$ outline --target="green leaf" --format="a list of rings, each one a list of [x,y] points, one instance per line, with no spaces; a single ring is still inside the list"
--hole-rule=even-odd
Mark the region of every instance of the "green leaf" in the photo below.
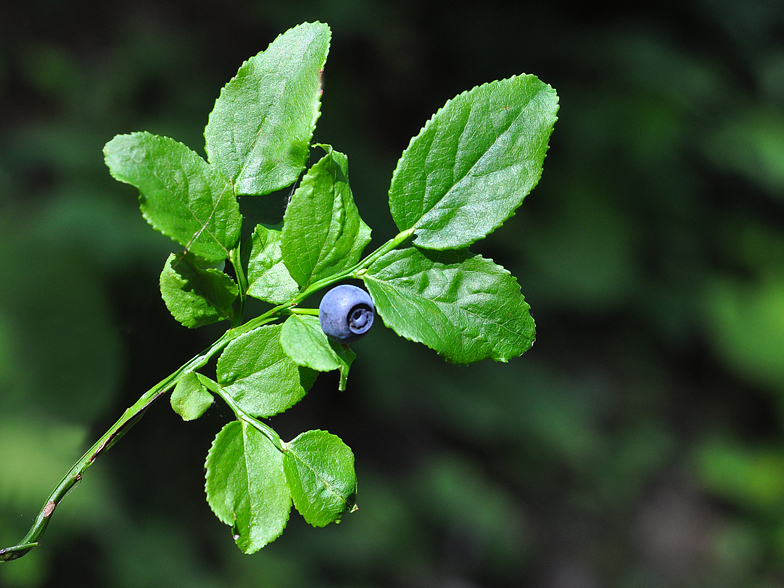
[[[235,247],[239,239],[242,219],[232,188],[225,178],[188,147],[174,140],[144,132],[127,135],[118,135],[104,147],[105,161],[115,179],[136,187],[140,193],[140,207],[144,217],[154,228],[178,242],[191,252],[209,261],[219,261],[229,257],[229,251]]]
[[[199,262],[193,255],[181,253],[169,255],[160,277],[160,289],[164,301],[174,318],[188,328],[196,328],[226,319],[231,320],[234,316],[232,304],[238,295],[237,285],[228,275],[216,269],[199,267]]]
[[[274,304],[280,304],[286,302],[299,292],[299,287],[289,273],[283,261],[280,245],[281,237],[281,231],[268,228],[263,225],[258,224],[251,238],[251,244],[247,266],[247,275],[249,284],[248,295]]]
[[[209,161],[231,181],[237,194],[257,195],[266,194],[291,184],[299,177],[308,156],[311,137],[319,114],[321,91],[321,76],[329,47],[330,31],[327,25],[318,22],[299,25],[282,34],[265,50],[244,63],[234,78],[225,86],[216,102],[205,129],[206,149]]]
[[[253,553],[280,536],[288,521],[291,503],[291,496],[283,468],[284,456],[273,444],[268,437],[246,422],[233,421],[225,426],[217,435],[209,451],[206,461],[206,488],[207,502],[220,521],[232,526],[236,543],[245,554]]]
[[[191,372],[186,374],[179,380],[170,397],[170,402],[173,409],[184,421],[195,420],[204,414],[208,408],[209,409],[213,402],[213,397],[201,383],[198,374]]]
[[[352,350],[328,339],[320,326],[318,317],[314,316],[293,314],[283,324],[280,341],[285,353],[298,365],[322,372],[340,370],[340,378],[339,391],[345,390],[349,369],[356,356]]]
[[[256,417],[269,417],[284,411],[294,405],[305,395],[317,376],[313,371],[296,365],[284,351],[280,343],[281,325],[267,325],[253,330],[240,336],[229,344],[218,360],[216,370],[218,381],[244,411]]]
[[[356,264],[359,260],[363,250],[370,240],[370,229],[359,216],[348,182],[348,165],[346,156],[326,146],[327,154],[308,171],[286,209],[282,234],[281,249],[284,261],[292,277],[303,287],[320,279],[331,276]]]
[[[363,279],[385,324],[405,338],[423,343],[454,363],[466,364],[489,358],[504,362],[523,353],[530,348],[534,341],[535,325],[516,280],[507,270],[480,256],[464,251],[432,252],[408,247],[389,252],[370,266]]]
[[[393,175],[389,195],[391,214],[401,231],[414,228],[417,247],[440,250],[463,248],[484,237],[508,219],[540,180],[543,162],[558,109],[557,95],[552,88],[530,75],[523,75],[479,86],[452,99],[432,117],[404,152]]]
[[[313,430],[301,434],[285,445],[284,469],[295,507],[310,525],[322,527],[332,522],[338,522],[345,513],[355,511],[355,500],[357,489],[357,483],[354,467],[354,456],[349,447],[340,438],[325,431]]]

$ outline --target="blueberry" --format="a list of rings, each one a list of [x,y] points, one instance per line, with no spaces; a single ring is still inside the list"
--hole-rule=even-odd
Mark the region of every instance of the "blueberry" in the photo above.
[[[374,304],[369,294],[364,290],[352,285],[339,285],[328,291],[321,300],[319,307],[319,320],[322,329],[329,338],[339,343],[349,343],[359,340],[369,331],[373,324],[375,312]]]

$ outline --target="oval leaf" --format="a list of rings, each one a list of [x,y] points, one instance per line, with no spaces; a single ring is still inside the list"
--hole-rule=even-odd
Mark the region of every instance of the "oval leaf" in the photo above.
[[[280,343],[281,325],[266,325],[244,334],[231,342],[218,359],[216,371],[218,381],[243,410],[256,417],[269,417],[284,411],[298,402],[306,393],[315,380],[317,374],[309,369],[298,366],[284,351]]]
[[[289,273],[283,261],[280,246],[281,232],[258,224],[251,238],[251,245],[247,263],[248,295],[275,304],[280,304],[289,300],[299,292],[299,287]]]
[[[463,248],[484,237],[508,219],[541,178],[542,166],[558,108],[557,95],[552,88],[531,75],[522,75],[479,86],[452,99],[432,117],[404,152],[394,173],[389,194],[390,207],[394,220],[401,231],[414,228],[418,247],[441,250]]]
[[[205,129],[206,149],[209,161],[232,181],[237,194],[257,195],[266,194],[291,184],[299,177],[309,153],[309,145],[319,112],[321,92],[321,75],[329,48],[330,32],[328,25],[316,22],[299,25],[282,34],[265,50],[244,63],[234,78],[225,86],[216,102]]]
[[[370,229],[360,217],[348,183],[348,165],[346,156],[326,146],[327,154],[309,169],[285,211],[281,247],[284,262],[292,277],[303,287],[320,279],[331,276],[356,264],[359,260],[363,250],[370,240]]]
[[[318,317],[314,316],[292,314],[283,324],[280,341],[285,353],[298,365],[324,372],[335,370],[340,370],[340,378],[339,391],[345,390],[349,369],[356,356],[351,349],[329,340],[321,328]]]
[[[409,247],[391,251],[372,264],[363,278],[385,324],[404,337],[425,344],[451,362],[465,364],[489,358],[504,362],[523,353],[530,348],[534,341],[535,325],[516,280],[507,270],[480,256],[465,251],[431,252]]]
[[[104,147],[105,161],[115,179],[136,187],[140,193],[140,207],[144,217],[153,227],[182,245],[191,252],[209,261],[219,261],[229,257],[229,251],[235,247],[239,239],[242,219],[237,201],[230,185],[225,178],[188,147],[172,139],[143,132],[126,135],[118,135]]]
[[[220,521],[232,526],[236,543],[245,554],[253,553],[280,536],[288,521],[291,503],[291,496],[283,468],[284,456],[267,437],[246,422],[233,421],[225,426],[217,435],[209,451],[206,461],[206,488],[207,502]]]
[[[340,438],[325,431],[313,430],[301,434],[285,445],[284,469],[295,507],[309,524],[318,527],[322,527],[332,522],[338,522],[345,513],[355,510],[357,483],[354,467],[354,457],[352,451]]]
[[[195,420],[204,414],[208,408],[209,409],[213,402],[213,397],[201,383],[197,374],[193,372],[184,375],[178,382],[171,394],[170,399],[170,403],[174,411],[185,421]]]
[[[238,289],[235,282],[226,274],[216,269],[199,267],[197,260],[191,254],[171,254],[167,260],[160,277],[160,290],[164,301],[174,318],[188,328],[196,328],[234,317],[232,305],[238,294]]]

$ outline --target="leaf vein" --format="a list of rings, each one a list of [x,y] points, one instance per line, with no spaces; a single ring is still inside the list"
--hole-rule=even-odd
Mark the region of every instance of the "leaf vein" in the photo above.
[[[509,134],[510,130],[524,114],[527,110],[528,106],[532,104],[533,97],[509,123],[500,134],[496,135],[492,142],[478,158],[466,169],[464,173],[455,173],[455,169],[457,162],[457,157],[454,158],[452,168],[453,176],[458,178],[441,197],[434,201],[428,208],[423,199],[423,212],[419,219],[414,226],[419,226],[429,213],[462,186],[467,177],[480,177],[481,174],[474,174],[472,173],[482,161],[485,161],[488,155],[499,142]],[[466,136],[468,129],[468,124],[463,124],[460,134],[460,142]],[[470,107],[469,116],[473,114],[476,104],[472,103]],[[457,205],[449,208],[459,208],[460,204]],[[487,173],[493,173],[499,170],[495,170]],[[511,163],[506,167],[511,167]]]
[[[295,450],[289,449],[289,452],[292,453],[295,458],[306,466],[314,475],[314,477],[321,481],[328,491],[341,500],[345,504],[347,504],[347,499],[342,496],[327,479],[327,477],[320,475],[316,469],[307,461],[302,458]]]

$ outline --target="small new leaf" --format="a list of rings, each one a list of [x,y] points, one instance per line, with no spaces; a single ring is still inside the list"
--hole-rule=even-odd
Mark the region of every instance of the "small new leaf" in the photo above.
[[[233,421],[225,426],[217,435],[209,451],[206,461],[206,488],[207,501],[219,520],[232,527],[236,543],[245,554],[252,554],[278,537],[286,526],[290,514],[291,495],[283,468],[284,456],[273,444],[268,437],[246,422]]]
[[[340,370],[340,378],[339,391],[345,391],[349,369],[356,356],[351,349],[333,341],[329,340],[320,326],[318,317],[313,316],[293,314],[283,324],[280,341],[285,353],[298,365],[322,372]]]
[[[281,247],[283,259],[291,275],[303,288],[317,280],[331,276],[356,264],[370,239],[370,229],[360,217],[348,183],[348,165],[346,156],[326,146],[327,154],[309,169],[288,205],[284,218]]]
[[[280,343],[281,325],[267,325],[255,329],[242,335],[230,343],[219,357],[216,368],[217,379],[224,389],[245,412],[257,417],[269,417],[284,411],[297,403],[314,383],[317,373],[309,369],[296,365],[284,351]]]
[[[195,420],[204,414],[208,408],[209,409],[213,402],[213,397],[201,383],[198,374],[191,372],[182,377],[178,382],[171,394],[170,401],[173,410],[185,421]]]
[[[289,300],[299,292],[299,287],[289,273],[283,261],[280,245],[281,237],[281,231],[268,228],[260,224],[255,229],[251,237],[251,246],[246,266],[249,285],[247,295],[275,304],[280,304]]]
[[[160,277],[160,288],[163,300],[175,319],[188,328],[196,328],[226,319],[230,320],[234,317],[232,305],[238,294],[237,285],[228,275],[216,269],[199,267],[199,262],[193,255],[181,253],[169,255]]]
[[[332,522],[339,522],[344,514],[355,510],[357,483],[354,467],[354,457],[352,451],[340,438],[325,431],[313,430],[301,434],[285,445],[284,469],[295,507],[310,525],[322,527]]]
[[[415,229],[415,244],[422,248],[441,250],[463,248],[484,237],[508,219],[539,181],[550,134],[557,117],[558,103],[555,91],[532,75],[521,75],[474,88],[455,97],[433,116],[404,152],[393,175],[389,196],[392,215],[400,231]]]
[[[216,102],[205,129],[206,149],[210,163],[220,170],[233,184],[237,194],[262,195],[292,184],[300,175],[309,153],[311,137],[319,114],[321,91],[321,75],[329,48],[330,32],[328,25],[316,22],[299,25],[279,36],[267,49],[244,63],[234,78],[225,86]]]
[[[508,271],[489,260],[464,250],[443,252],[420,250],[416,246],[390,251],[371,265],[363,279],[385,324],[405,338],[425,344],[451,362],[462,364],[472,363],[488,358],[504,362],[523,353],[530,348],[534,341],[535,325],[516,280]]]
[[[225,260],[239,240],[242,219],[237,201],[231,186],[224,177],[188,147],[172,139],[143,132],[126,135],[118,135],[104,147],[105,161],[115,179],[136,187],[140,193],[140,207],[144,217],[153,227],[182,245],[191,252],[209,261]]]

